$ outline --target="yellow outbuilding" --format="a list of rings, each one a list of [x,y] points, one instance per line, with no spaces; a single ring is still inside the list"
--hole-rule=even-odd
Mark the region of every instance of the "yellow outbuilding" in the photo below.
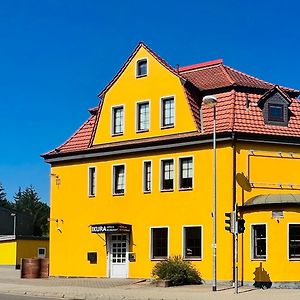
[[[153,267],[157,262],[174,255],[180,255],[185,259],[193,262],[207,283],[232,282],[237,274],[240,282],[257,286],[300,286],[300,147],[300,105],[298,99],[300,92],[294,89],[273,85],[224,65],[222,59],[184,67],[173,68],[144,44],[140,43],[116,75],[99,95],[99,106],[90,110],[90,117],[64,144],[41,156],[51,165],[50,276],[70,276],[128,278],[149,278]],[[238,251],[238,263],[235,262],[234,248]],[[226,220],[230,223],[229,230],[225,230]],[[235,235],[239,243],[234,247]]]

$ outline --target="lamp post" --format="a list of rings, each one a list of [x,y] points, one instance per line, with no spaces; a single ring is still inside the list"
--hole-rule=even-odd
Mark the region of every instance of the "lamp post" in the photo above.
[[[13,234],[16,239],[16,213],[11,213],[11,215],[13,218]]]
[[[216,236],[217,226],[216,228],[217,223],[216,216],[217,207],[216,186],[216,110],[217,100],[215,96],[210,95],[203,97],[203,104],[209,107],[213,108],[213,210],[212,214],[213,218],[213,242],[212,246],[213,276],[213,280],[212,291],[216,291],[217,289],[217,253],[216,246],[217,248]]]

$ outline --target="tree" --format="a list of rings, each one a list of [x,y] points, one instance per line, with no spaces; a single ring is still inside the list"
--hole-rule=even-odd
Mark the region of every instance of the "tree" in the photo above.
[[[42,202],[40,198],[32,185],[23,191],[19,188],[14,197],[15,204],[15,208],[17,212],[21,212],[25,213],[29,215],[33,218],[34,229],[33,230],[33,235],[38,236],[43,236],[48,235],[49,231],[48,222],[48,218],[50,214],[50,208],[46,203]]]
[[[12,207],[12,203],[7,200],[5,191],[3,186],[0,182],[0,207],[7,208],[7,209],[11,209]]]

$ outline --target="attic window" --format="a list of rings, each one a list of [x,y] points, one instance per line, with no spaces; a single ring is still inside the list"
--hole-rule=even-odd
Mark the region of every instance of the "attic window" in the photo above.
[[[148,71],[148,67],[147,60],[145,57],[145,59],[141,59],[137,61],[136,68],[136,77],[140,77],[147,76]]]
[[[284,105],[282,104],[278,104],[268,103],[268,121],[283,122],[284,122]]]

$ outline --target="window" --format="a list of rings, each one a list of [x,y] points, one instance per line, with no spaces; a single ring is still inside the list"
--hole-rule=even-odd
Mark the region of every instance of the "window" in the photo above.
[[[262,225],[252,225],[252,258],[255,259],[266,259],[266,225],[264,224],[260,224]]]
[[[88,193],[89,197],[94,197],[96,193],[96,168],[94,167],[89,167],[88,170]]]
[[[136,77],[139,77],[146,76],[148,72],[147,63],[147,59],[142,59],[137,61],[136,70]]]
[[[97,264],[97,252],[88,252],[87,255],[87,259],[90,263],[91,264]]]
[[[173,127],[174,125],[175,114],[174,103],[174,99],[175,98],[172,97],[168,98],[162,99],[162,127]]]
[[[137,131],[145,131],[149,130],[149,102],[144,102],[142,103],[138,103],[137,106]]]
[[[188,157],[186,158],[180,158],[179,161],[179,188],[182,189],[191,189],[193,186],[193,159],[192,157]]]
[[[38,248],[38,258],[45,258],[46,256],[46,248]]]
[[[289,224],[289,259],[295,259],[300,260],[300,224]]]
[[[112,134],[115,135],[123,134],[124,128],[124,110],[123,106],[118,106],[120,107],[113,107],[112,112]]]
[[[268,121],[272,121],[283,122],[284,120],[284,105],[282,104],[278,104],[268,103]]]
[[[151,258],[154,259],[164,259],[168,257],[168,228],[151,228]]]
[[[125,190],[125,166],[123,165],[116,165],[114,166],[113,167],[113,194],[117,195],[118,194],[124,194]]]
[[[161,189],[164,190],[173,190],[174,188],[174,163],[173,159],[169,159],[165,160],[162,160],[161,163],[161,179],[162,177],[161,185]]]
[[[201,259],[202,255],[202,250],[201,252],[202,246],[201,236],[202,234],[202,230],[201,226],[190,226],[188,227],[184,227],[183,230],[183,235],[184,255],[183,253],[184,258],[189,259]]]
[[[146,161],[145,163],[144,161],[143,172],[143,191],[146,192],[151,192],[151,176],[152,178],[151,169],[151,161]]]

